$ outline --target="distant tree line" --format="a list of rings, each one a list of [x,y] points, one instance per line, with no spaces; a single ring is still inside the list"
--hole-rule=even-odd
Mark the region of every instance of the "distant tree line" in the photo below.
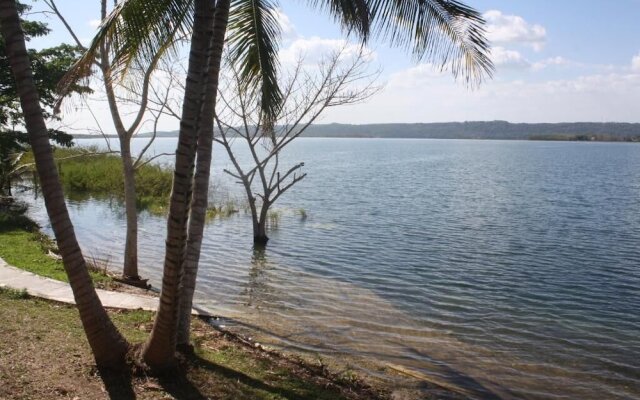
[[[550,134],[548,135],[534,135],[529,137],[530,140],[553,141],[588,141],[611,142],[640,142],[640,135],[626,136],[622,135],[602,134],[580,134],[576,135],[556,134]]]
[[[350,124],[316,124],[309,126],[301,136],[308,137],[363,138],[420,138],[443,139],[483,139],[506,140],[559,140],[582,141],[640,141],[640,123],[616,123],[612,122],[598,123],[587,122],[567,123],[512,123],[504,121],[472,121],[471,122],[417,123],[364,124],[360,125]],[[178,131],[156,132],[157,137],[177,137]],[[141,133],[140,137],[152,136],[152,133]]]
[[[339,124],[317,125],[311,126],[303,135],[309,137],[363,137],[386,138],[422,138],[445,139],[500,139],[507,140],[511,139],[528,140],[588,140],[611,141],[637,141],[640,136],[640,123],[593,123],[589,122],[567,123],[512,123],[504,121],[473,121],[469,122],[395,124],[375,124],[359,125]]]

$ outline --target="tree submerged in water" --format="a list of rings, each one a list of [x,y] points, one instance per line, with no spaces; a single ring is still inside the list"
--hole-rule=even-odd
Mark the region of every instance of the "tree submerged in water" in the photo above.
[[[244,88],[237,69],[230,65],[230,74],[224,80],[228,85],[220,90],[216,118],[218,133],[214,140],[224,147],[235,169],[223,171],[243,184],[252,216],[253,236],[255,246],[264,246],[268,243],[267,228],[270,219],[269,209],[283,194],[307,176],[303,171],[304,161],[283,168],[281,157],[284,148],[301,135],[327,108],[358,103],[366,100],[379,90],[374,84],[379,72],[368,72],[371,55],[362,46],[355,54],[345,47],[327,56],[312,66],[300,59],[280,85],[283,94],[281,105],[272,120],[267,121],[261,111],[260,98],[257,94]],[[232,145],[239,139],[249,150],[251,157],[251,168],[243,168]]]

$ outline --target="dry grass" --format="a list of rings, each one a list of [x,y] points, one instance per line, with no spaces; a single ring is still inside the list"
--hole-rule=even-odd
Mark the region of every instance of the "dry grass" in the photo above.
[[[319,367],[312,366],[294,358],[286,357],[247,346],[236,338],[215,330],[202,321],[195,321],[193,331],[195,354],[182,359],[177,370],[165,377],[150,377],[130,371],[124,374],[102,373],[96,369],[74,307],[22,296],[16,292],[0,289],[0,318],[3,322],[0,335],[0,399],[107,399],[320,399],[367,399],[384,398],[381,392],[368,386],[358,379],[346,381]],[[139,342],[145,340],[152,325],[153,313],[138,311],[110,311],[111,317],[131,342]]]

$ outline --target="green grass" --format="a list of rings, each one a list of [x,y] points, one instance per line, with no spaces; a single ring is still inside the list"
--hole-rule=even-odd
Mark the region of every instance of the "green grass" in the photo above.
[[[4,321],[0,336],[0,342],[12,341],[11,348],[0,348],[0,377],[3,381],[0,391],[0,398],[46,398],[52,387],[62,388],[69,398],[104,398],[104,386],[109,386],[112,398],[118,398],[121,388],[131,387],[136,398],[147,399],[180,398],[253,399],[262,400],[307,399],[344,399],[343,393],[349,393],[348,399],[380,398],[364,392],[358,396],[353,395],[358,383],[347,385],[340,379],[321,376],[289,359],[265,354],[243,345],[214,330],[198,319],[193,321],[194,355],[184,359],[185,367],[167,377],[139,376],[119,376],[109,383],[93,372],[93,361],[75,307],[24,296],[16,291],[0,288],[0,320]],[[154,313],[143,311],[117,311],[109,310],[109,314],[117,327],[131,343],[139,343],[145,340],[153,322]],[[4,370],[2,365],[12,365]]]
[[[298,215],[299,215],[301,221],[305,221],[308,217],[308,213],[307,212],[304,208],[300,208],[294,212]]]
[[[283,212],[279,210],[269,210],[267,214],[267,220],[268,224],[271,229],[277,229],[279,225]]]
[[[54,279],[67,282],[68,279],[63,267],[62,262],[48,255],[49,251],[55,250],[55,245],[49,237],[39,232],[35,223],[22,214],[0,210],[0,256],[9,264],[18,268],[40,275]],[[100,272],[89,270],[94,282],[104,282],[111,281],[111,278]]]
[[[95,148],[77,148],[56,148],[54,154],[61,181],[66,192],[70,197],[82,199],[87,197],[106,198],[115,197],[124,199],[124,183],[122,162],[120,156],[113,154],[93,154],[99,151]],[[145,164],[136,170],[136,200],[138,208],[142,210],[146,209],[152,212],[163,209],[168,202],[172,185],[173,173],[169,168],[154,164]],[[22,161],[27,164],[33,162],[33,157],[29,154]]]
[[[217,217],[220,218],[227,218],[238,213],[239,211],[239,205],[235,201],[228,199],[225,203],[219,206],[212,204],[207,208],[206,217],[208,221]]]
[[[27,289],[17,289],[0,287],[0,294],[1,294],[12,300],[23,300],[28,299],[31,297],[30,296],[26,290]]]

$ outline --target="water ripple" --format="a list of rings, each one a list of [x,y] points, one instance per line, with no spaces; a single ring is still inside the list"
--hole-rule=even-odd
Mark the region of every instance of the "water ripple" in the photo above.
[[[640,267],[640,147],[634,144],[552,143],[415,140],[335,140],[305,139],[293,144],[283,164],[304,160],[309,176],[280,201],[284,214],[266,252],[254,253],[251,248],[250,221],[243,212],[227,220],[214,220],[205,231],[197,299],[231,319],[229,323],[239,329],[248,328],[265,343],[298,351],[350,357],[370,374],[381,375],[371,363],[396,364],[467,389],[471,398],[566,399],[627,399],[640,397]],[[84,252],[109,259],[115,265],[122,261],[123,208],[116,203],[91,200],[69,204]],[[164,220],[143,213],[140,224],[142,271],[158,286],[165,227]],[[218,172],[230,163],[219,156],[214,164],[214,180],[234,193],[234,185]],[[159,139],[155,151],[171,150],[173,139]],[[30,210],[37,220],[47,223],[42,207]],[[310,214],[303,222],[292,211],[302,206]],[[240,163],[248,162],[240,152]]]

